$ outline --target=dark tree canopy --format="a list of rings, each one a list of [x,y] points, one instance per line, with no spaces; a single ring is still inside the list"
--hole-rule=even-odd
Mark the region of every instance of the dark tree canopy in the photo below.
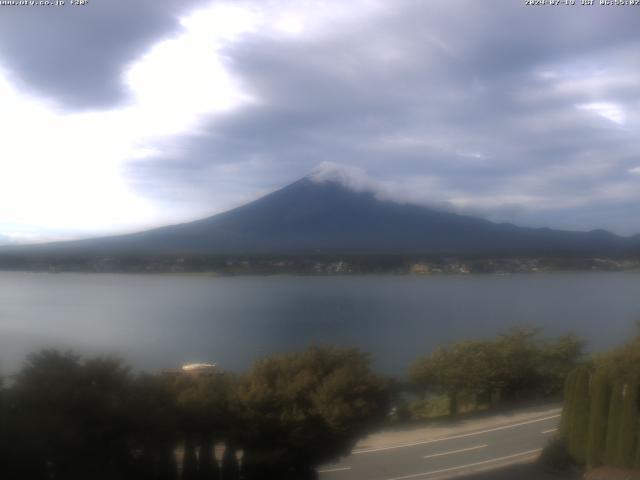
[[[275,356],[259,362],[248,376],[240,391],[240,399],[251,427],[245,439],[249,450],[254,450],[251,455],[269,458],[270,462],[291,468],[315,466],[349,452],[357,438],[387,413],[388,405],[386,382],[371,372],[367,355],[353,349],[312,348],[304,352]]]
[[[315,465],[347,453],[360,435],[387,413],[387,383],[371,372],[366,355],[351,349],[312,348],[304,352],[263,359],[245,378],[222,373],[206,377],[186,374],[172,377],[160,375],[134,375],[120,360],[109,358],[82,358],[74,354],[48,350],[31,356],[10,384],[0,385],[0,476],[9,480],[72,480],[89,478],[99,480],[203,480],[224,479],[297,478],[313,477]],[[225,448],[220,462],[215,455],[215,445]],[[245,461],[242,468],[238,461],[242,451]]]
[[[575,337],[567,336],[549,340],[541,339],[537,330],[519,328],[492,340],[478,340],[457,342],[437,349],[430,354],[415,361],[409,372],[409,379],[421,390],[445,394],[449,397],[450,413],[457,414],[459,396],[463,394],[474,397],[476,402],[483,401],[491,404],[496,401],[511,401],[556,394],[562,390],[566,376],[582,359],[582,342]]]

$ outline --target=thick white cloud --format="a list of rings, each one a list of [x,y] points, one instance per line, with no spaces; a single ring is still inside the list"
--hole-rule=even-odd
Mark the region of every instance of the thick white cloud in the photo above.
[[[626,116],[624,111],[621,106],[614,103],[604,102],[594,102],[592,103],[578,105],[578,108],[590,112],[592,112],[616,124],[621,125],[625,125]]]
[[[170,138],[185,135],[198,135],[205,119],[253,103],[259,103],[230,72],[223,50],[245,35],[258,33],[284,39],[324,35],[327,22],[339,21],[361,8],[369,14],[375,2],[362,0],[338,8],[321,1],[294,2],[281,9],[280,2],[266,2],[259,7],[249,2],[218,2],[185,15],[180,21],[182,31],[149,47],[146,53],[134,62],[122,65],[122,81],[128,92],[129,101],[118,107],[87,112],[66,112],[54,99],[25,95],[20,84],[7,68],[0,71],[0,130],[7,133],[0,145],[0,230],[16,238],[34,237],[51,238],[51,233],[64,237],[135,229],[181,219],[194,214],[178,205],[174,211],[165,204],[154,202],[128,184],[124,168],[132,163],[174,154],[168,146]],[[207,212],[217,206],[204,206]]]
[[[156,14],[143,46],[136,33],[146,18],[122,15],[122,5],[99,4],[102,16],[127,27],[125,36],[136,48],[124,48],[115,29],[101,30],[98,15],[81,28],[100,62],[89,68],[91,57],[55,56],[60,64],[45,64],[38,49],[28,48],[21,58],[0,48],[0,131],[7,132],[0,143],[0,232],[15,238],[53,238],[130,230],[192,218],[236,205],[306,174],[317,163],[316,178],[344,177],[351,188],[375,190],[382,198],[440,206],[523,224],[573,228],[605,227],[624,233],[640,231],[636,213],[640,203],[638,165],[640,108],[637,25],[623,9],[589,8],[531,10],[504,0],[499,8],[489,9],[475,1],[443,2],[356,0],[347,2],[312,0],[246,0],[206,2],[193,0],[177,21]],[[58,24],[20,15],[10,24],[0,22],[17,42],[26,35],[20,26],[47,28],[47,39]],[[78,73],[115,73],[92,88],[79,89]],[[69,86],[82,95],[65,90],[64,64],[70,64]],[[103,106],[116,92],[123,93],[118,100]],[[334,167],[323,160],[348,165],[347,169]],[[70,20],[59,28],[74,28]]]
[[[61,111],[52,101],[23,94],[6,70],[0,73],[0,129],[6,133],[0,143],[1,172],[0,179],[0,228],[5,225],[6,234],[19,236],[31,231],[68,231],[72,235],[136,228],[156,224],[176,217],[176,213],[160,211],[159,207],[129,187],[124,176],[124,166],[129,162],[160,154],[159,140],[167,136],[191,133],[198,128],[202,116],[235,108],[247,100],[224,67],[218,51],[225,40],[246,30],[251,26],[232,8],[216,11],[226,28],[213,29],[205,36],[202,26],[197,26],[198,13],[184,19],[185,30],[178,36],[153,46],[145,56],[130,66],[123,65],[123,75],[132,95],[132,101],[121,108],[78,113]],[[202,14],[211,16],[211,10]]]

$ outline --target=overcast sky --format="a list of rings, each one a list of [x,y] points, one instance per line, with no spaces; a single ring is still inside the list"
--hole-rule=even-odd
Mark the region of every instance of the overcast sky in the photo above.
[[[640,233],[640,6],[524,6],[524,0],[335,0],[231,0],[90,0],[86,6],[71,6],[0,6],[0,239],[16,241],[70,238],[139,229],[201,217],[236,206],[300,178],[322,163],[322,169],[340,168],[359,185],[381,190],[386,198],[439,206],[523,225],[578,229],[604,228],[623,234]]]

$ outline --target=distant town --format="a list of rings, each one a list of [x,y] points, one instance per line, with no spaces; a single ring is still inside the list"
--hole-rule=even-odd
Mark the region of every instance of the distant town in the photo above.
[[[235,256],[217,257],[207,256],[57,256],[5,255],[0,257],[0,270],[55,273],[68,272],[109,273],[190,274],[205,274],[217,276],[242,275],[270,275],[283,274],[316,275],[383,274],[438,275],[447,274],[505,274],[568,271],[623,271],[640,270],[640,257],[623,258],[550,256],[532,257],[418,257],[386,255],[302,256],[283,257]]]

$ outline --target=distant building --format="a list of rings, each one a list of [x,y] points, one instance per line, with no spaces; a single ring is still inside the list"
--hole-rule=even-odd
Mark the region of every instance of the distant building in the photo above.
[[[411,273],[416,274],[427,274],[431,273],[432,270],[430,265],[423,263],[416,263],[411,266],[410,271]]]

